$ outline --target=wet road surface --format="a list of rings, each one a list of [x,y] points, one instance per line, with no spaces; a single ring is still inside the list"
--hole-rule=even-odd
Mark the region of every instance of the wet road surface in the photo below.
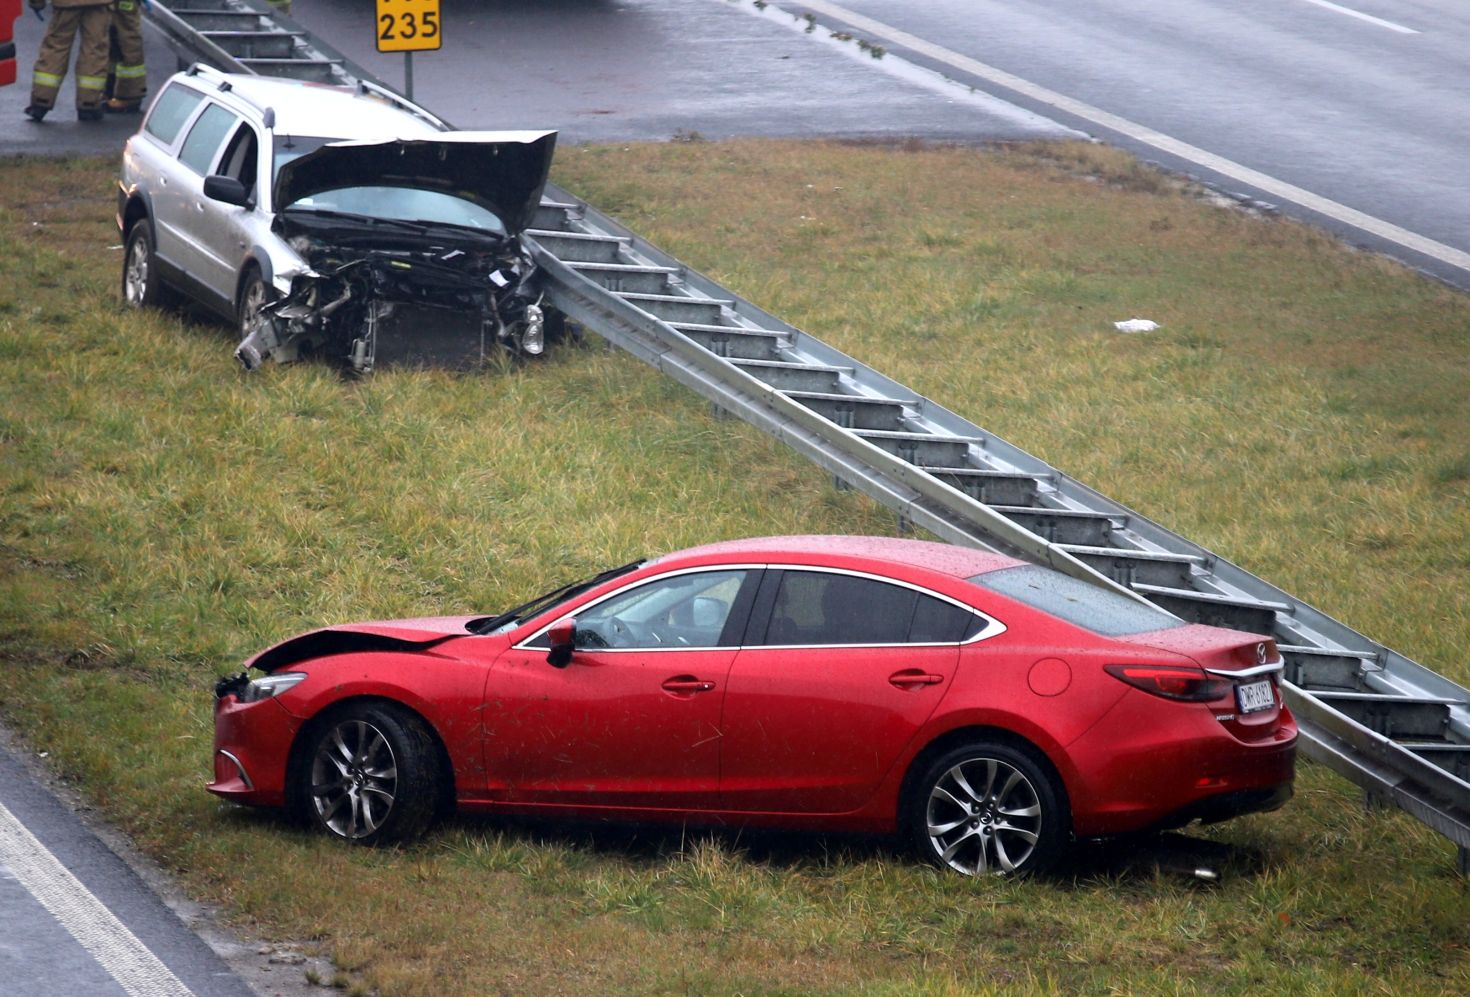
[[[1458,0],[1177,0],[1145,5],[1127,0],[961,0],[776,0],[790,10],[814,10],[825,23],[839,23],[905,56],[1165,164],[1255,196],[1470,289],[1470,191],[1464,159],[1470,138],[1470,8]]]
[[[532,4],[510,0],[442,0],[443,48],[413,57],[414,99],[463,128],[556,128],[570,142],[661,140],[694,133],[710,138],[737,136],[827,136],[910,137],[970,141],[1056,137],[1066,133],[1049,121],[925,73],[919,77],[873,59],[854,42],[840,43],[789,14],[721,0],[541,0]],[[292,16],[354,60],[397,88],[404,84],[404,56],[376,52],[371,9],[358,0],[297,0]]]
[[[0,994],[103,997],[122,995],[165,997],[249,997],[253,991],[137,877],[136,872],[84,825],[75,812],[40,785],[16,756],[0,744],[0,923]]]

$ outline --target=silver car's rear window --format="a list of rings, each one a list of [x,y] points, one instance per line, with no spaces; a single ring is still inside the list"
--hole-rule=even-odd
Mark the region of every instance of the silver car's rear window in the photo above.
[[[1047,568],[1034,565],[1023,565],[972,576],[969,581],[1076,625],[1105,636],[1118,636],[1173,628],[1184,625],[1179,619],[1163,611],[1120,594]]]

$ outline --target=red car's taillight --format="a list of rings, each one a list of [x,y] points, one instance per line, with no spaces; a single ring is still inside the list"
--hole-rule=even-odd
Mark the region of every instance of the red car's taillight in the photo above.
[[[1208,702],[1224,698],[1232,687],[1230,682],[1208,676],[1201,669],[1184,666],[1114,664],[1105,666],[1107,672],[1116,678],[1147,693],[1169,699],[1190,702]]]

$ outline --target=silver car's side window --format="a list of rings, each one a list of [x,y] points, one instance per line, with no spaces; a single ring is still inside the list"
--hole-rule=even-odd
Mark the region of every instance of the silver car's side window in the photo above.
[[[217,169],[219,174],[239,180],[252,197],[255,196],[255,186],[257,178],[259,154],[259,143],[254,129],[247,123],[242,123],[231,138],[224,151]]]
[[[210,104],[202,113],[191,128],[179,153],[180,162],[196,173],[202,175],[207,173],[223,140],[238,119],[234,113],[217,104]]]
[[[198,92],[180,85],[173,85],[165,88],[156,100],[145,125],[145,131],[157,139],[165,146],[172,146],[180,131],[204,96]]]

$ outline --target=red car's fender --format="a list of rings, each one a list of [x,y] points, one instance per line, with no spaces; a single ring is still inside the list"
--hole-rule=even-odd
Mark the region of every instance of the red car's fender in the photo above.
[[[457,786],[482,786],[485,780],[481,714],[488,663],[428,654],[377,653],[345,654],[303,662],[281,670],[306,672],[309,678],[277,698],[284,709],[306,723],[334,706],[355,699],[379,699],[394,702],[418,714],[428,723],[447,751]]]
[[[995,642],[984,642],[964,650],[955,680],[932,716],[900,756],[871,804],[880,810],[901,807],[904,782],[922,756],[934,746],[958,745],[963,741],[990,738],[1019,739],[1038,751],[1057,773],[1069,799],[1075,798],[1086,781],[1065,749],[1101,719],[1128,690],[1119,683],[1107,678],[1090,650],[1073,650],[1060,657],[1055,649],[1005,645],[1003,637]],[[1046,687],[1060,672],[1069,678],[1059,689]]]

